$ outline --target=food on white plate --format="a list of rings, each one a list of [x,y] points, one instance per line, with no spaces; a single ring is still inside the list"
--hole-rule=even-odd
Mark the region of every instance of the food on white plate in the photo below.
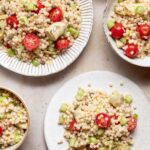
[[[16,57],[20,60],[24,62],[33,64],[34,66],[38,66],[41,64],[49,63],[53,59],[60,55],[72,46],[75,40],[78,38],[80,30],[81,20],[81,14],[79,6],[77,0],[10,0],[12,1],[1,0],[0,3],[0,46],[7,52],[8,56],[12,57]]]
[[[112,11],[111,13],[107,23],[108,28],[110,31],[110,35],[115,41],[118,48],[123,50],[124,54],[125,55],[131,59],[136,58],[143,58],[147,56],[150,56],[150,1],[148,0],[118,0],[116,4],[115,5],[113,13]]]
[[[72,104],[63,103],[60,108],[60,114],[58,123],[64,127],[65,131],[64,136],[68,143],[68,150],[126,150],[130,150],[133,143],[133,139],[132,134],[135,130],[137,126],[138,116],[137,112],[135,114],[135,109],[132,105],[133,99],[131,95],[124,95],[118,92],[119,91],[115,91],[111,94],[108,94],[99,90],[90,88],[86,89],[80,87]]]
[[[27,131],[29,122],[28,113],[22,102],[13,94],[5,90],[1,89],[0,90],[0,149],[4,149],[17,144],[23,139]]]

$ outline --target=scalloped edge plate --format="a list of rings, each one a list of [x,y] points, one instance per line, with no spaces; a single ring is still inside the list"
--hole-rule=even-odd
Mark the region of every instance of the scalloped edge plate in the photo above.
[[[68,49],[65,53],[59,56],[50,63],[48,64],[38,66],[40,67],[35,67],[31,64],[28,64],[20,61],[16,58],[12,58],[7,56],[7,54],[1,51],[0,52],[0,65],[7,69],[22,75],[36,77],[40,76],[44,76],[56,73],[63,70],[71,64],[77,59],[80,54],[84,49],[88,41],[92,30],[93,22],[93,7],[92,0],[80,0],[79,3],[81,11],[81,15],[82,19],[81,26],[80,34],[78,38],[75,42],[72,47]]]

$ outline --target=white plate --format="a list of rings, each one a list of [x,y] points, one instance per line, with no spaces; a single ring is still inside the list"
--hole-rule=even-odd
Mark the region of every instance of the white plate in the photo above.
[[[139,150],[141,146],[143,150],[149,150],[150,146],[150,127],[149,129],[150,121],[150,116],[149,118],[150,110],[150,104],[138,86],[128,79],[117,74],[109,72],[103,71],[100,72],[98,71],[94,72],[91,72],[83,74],[73,79],[64,85],[55,95],[49,104],[45,118],[44,127],[44,132],[47,145],[49,150],[66,150],[67,148],[67,143],[65,142],[64,144],[60,145],[57,144],[58,141],[63,138],[64,128],[58,125],[59,111],[59,109],[62,103],[67,102],[72,103],[73,100],[78,88],[81,87],[87,87],[88,84],[91,84],[93,88],[99,88],[109,93],[113,91],[113,90],[117,90],[121,92],[122,93],[131,93],[134,99],[134,105],[137,109],[139,116],[138,126],[134,135],[134,139],[135,143],[132,149],[133,150]],[[109,88],[109,84],[113,84],[114,86],[113,88]],[[120,86],[120,85],[123,81],[124,85],[125,86]]]
[[[135,59],[128,58],[128,57],[124,55],[123,50],[119,49],[116,44],[116,43],[109,34],[109,31],[107,25],[108,18],[110,17],[110,14],[113,10],[114,6],[117,1],[118,0],[107,0],[107,3],[105,11],[104,10],[103,21],[104,31],[107,39],[110,44],[115,52],[123,59],[128,62],[135,65],[143,67],[150,67],[150,57],[146,57],[142,59],[139,58]]]
[[[64,69],[76,60],[77,58],[83,50],[87,43],[92,29],[93,21],[93,11],[92,0],[79,0],[79,5],[80,5],[82,21],[81,25],[81,29],[80,34],[78,38],[70,49],[67,49],[69,50],[52,61],[52,63],[44,65],[40,65],[39,67],[35,67],[31,64],[24,63],[15,58],[11,58],[7,56],[7,54],[1,51],[0,52],[0,65],[16,73],[28,76],[44,76],[48,75],[53,74],[60,71]]]

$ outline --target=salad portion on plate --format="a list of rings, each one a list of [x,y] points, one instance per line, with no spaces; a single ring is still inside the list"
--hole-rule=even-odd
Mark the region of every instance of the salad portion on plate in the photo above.
[[[115,40],[117,47],[123,50],[125,55],[130,58],[143,58],[147,56],[150,56],[150,1],[148,0],[120,0],[118,1],[117,1],[114,7],[114,9],[111,13],[107,23],[108,27],[110,31],[110,36]]]
[[[116,91],[111,94],[110,95],[106,93],[99,90],[93,90],[92,88],[84,89],[80,88],[78,91],[72,104],[63,103],[60,108],[59,124],[63,126],[65,130],[64,136],[67,140],[69,146],[68,150],[85,150],[89,149],[94,150],[130,150],[133,143],[132,134],[137,126],[137,122],[138,116],[132,106],[132,99],[131,95],[123,95]]]
[[[46,1],[40,0],[15,0],[9,1],[1,0],[0,5],[0,40],[1,50],[5,50],[9,57],[15,57],[24,62],[33,64],[33,66],[38,66],[41,64],[45,64],[47,63],[61,54],[73,45],[74,41],[78,38],[80,30],[81,22],[81,12],[79,7],[79,3],[75,0],[44,0]]]
[[[150,106],[148,101],[145,97],[142,91],[132,82],[128,79],[114,73],[103,71],[96,71],[83,74],[73,79],[64,85],[55,95],[52,99],[48,107],[45,118],[44,125],[44,133],[48,149],[53,150],[111,150],[136,150],[142,145],[142,149],[148,150],[150,137],[149,133],[149,126],[150,120],[147,116],[150,112]]]
[[[150,1],[148,0],[108,0],[107,3],[104,13],[103,18],[104,31],[108,41],[112,47],[115,52],[122,58],[128,62],[135,65],[145,67],[150,67]]]

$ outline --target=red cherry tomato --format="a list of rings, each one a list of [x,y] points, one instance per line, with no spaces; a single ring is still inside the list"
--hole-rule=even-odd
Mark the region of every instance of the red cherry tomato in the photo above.
[[[18,25],[19,23],[16,15],[12,15],[10,16],[6,19],[7,25],[8,25],[12,28],[18,29],[16,28],[18,28]]]
[[[70,123],[69,128],[70,131],[75,131],[76,130],[75,126],[77,122],[75,122],[77,121],[73,119]]]
[[[62,39],[58,39],[55,43],[55,48],[61,52],[62,52],[69,47],[70,43],[71,42],[67,39],[66,38]]]
[[[27,51],[28,50],[30,52],[34,51],[35,50],[39,47],[40,43],[40,40],[38,36],[32,33],[30,33],[26,35],[23,41],[23,44]]]
[[[0,136],[2,136],[3,132],[3,128],[1,126],[0,128]]]
[[[37,9],[36,11],[32,11],[38,14],[42,8],[46,8],[45,7],[41,2],[40,0],[37,1],[37,7],[36,5]]]
[[[52,22],[58,22],[62,20],[63,18],[63,13],[61,9],[62,8],[56,7],[54,8],[52,8],[49,12],[49,17]]]
[[[95,120],[97,125],[98,125],[99,128],[108,128],[109,127],[111,123],[111,119],[108,115],[104,113],[101,113],[96,116],[96,120]]]
[[[112,27],[111,32],[111,36],[115,39],[121,39],[122,38],[124,33],[125,33],[125,30],[122,24],[121,23],[117,23]]]
[[[130,117],[128,121],[128,131],[130,132],[134,131],[137,126],[137,119],[136,119],[132,117]]]
[[[124,49],[124,51],[125,55],[129,57],[129,58],[133,58],[137,57],[139,51],[138,46],[138,45],[132,43],[127,45],[126,45]]]
[[[138,31],[140,36],[142,39],[146,39],[146,41],[149,37],[150,39],[150,25],[146,24],[141,24],[143,25],[139,25],[137,28],[137,32]]]

